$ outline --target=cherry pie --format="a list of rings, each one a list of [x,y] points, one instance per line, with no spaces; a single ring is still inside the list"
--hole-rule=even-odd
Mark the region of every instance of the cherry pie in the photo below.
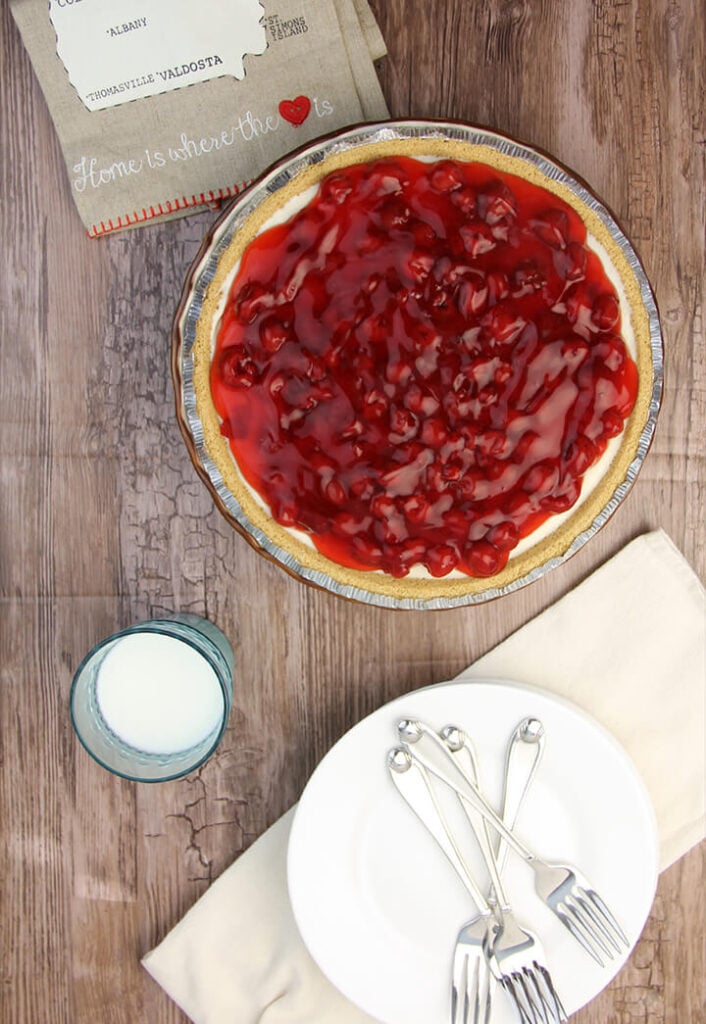
[[[296,562],[335,579],[342,588],[414,600],[476,592],[506,585],[565,549],[606,504],[633,458],[650,400],[651,368],[647,316],[633,272],[607,227],[577,195],[527,162],[494,149],[441,139],[395,139],[337,153],[306,169],[259,204],[222,256],[198,321],[194,351],[194,384],[208,452],[250,522]]]

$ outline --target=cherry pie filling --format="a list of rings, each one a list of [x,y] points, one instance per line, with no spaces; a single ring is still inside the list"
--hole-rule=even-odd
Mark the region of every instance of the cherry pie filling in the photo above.
[[[404,577],[416,565],[441,578],[454,570],[475,577],[493,576],[504,567],[512,550],[550,516],[567,511],[578,501],[583,477],[623,428],[637,397],[637,370],[622,338],[619,298],[598,257],[586,244],[586,226],[573,208],[545,189],[481,163],[426,162],[400,156],[351,166],[324,177],[314,197],[286,223],[265,229],[244,251],[220,322],[211,371],[211,395],[239,469],[280,525],[304,531],[321,553],[340,565]]]

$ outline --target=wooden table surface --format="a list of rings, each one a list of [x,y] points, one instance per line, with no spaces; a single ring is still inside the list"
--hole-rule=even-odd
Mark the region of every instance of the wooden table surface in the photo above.
[[[613,210],[643,259],[663,317],[667,369],[665,398],[654,444],[632,493],[603,531],[565,566],[499,603],[441,613],[395,613],[353,605],[301,585],[258,555],[222,520],[192,468],[175,421],[169,366],[169,324],[186,270],[214,214],[204,214],[89,242],[73,205],[59,147],[40,89],[6,5],[2,8],[2,227],[0,415],[2,419],[1,702],[0,1020],[5,1024],[175,1024],[186,1019],[138,965],[139,957],[161,939],[227,865],[295,800],[318,760],[349,726],[397,694],[453,675],[566,591],[642,531],[663,526],[703,579],[706,574],[704,527],[705,356],[703,338],[706,9],[698,0],[420,2],[374,0],[390,53],[379,70],[392,115],[451,116],[491,126],[544,148],[584,178]],[[140,787],[103,772],[79,749],[68,718],[67,701],[72,672],[94,641],[135,620],[180,609],[207,614],[229,635],[236,652],[235,706],[224,743],[204,769],[174,784]],[[704,1017],[704,846],[664,872],[650,919],[629,963],[605,992],[574,1018],[577,1024],[694,1024]]]

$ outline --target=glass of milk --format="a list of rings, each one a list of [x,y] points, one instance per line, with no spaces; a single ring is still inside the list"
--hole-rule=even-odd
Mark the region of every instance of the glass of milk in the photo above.
[[[101,641],[84,659],[73,678],[70,700],[72,721],[80,742],[99,764],[123,778],[145,782],[169,781],[193,771],[214,752],[225,730],[232,701],[233,653],[227,639],[214,624],[196,615],[180,614],[173,618],[153,620],[132,626]]]

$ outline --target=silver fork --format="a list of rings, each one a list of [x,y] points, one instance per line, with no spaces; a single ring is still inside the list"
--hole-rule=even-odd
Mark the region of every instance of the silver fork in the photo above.
[[[492,987],[488,963],[492,954],[491,947],[499,925],[492,908],[479,888],[457,843],[446,816],[434,792],[433,784],[425,768],[413,760],[405,747],[396,747],[388,752],[388,766],[392,780],[399,792],[441,848],[470,894],[479,913],[459,930],[454,951],[451,1005],[451,1024],[488,1024],[492,1006]]]
[[[491,893],[487,902],[495,908],[501,925],[494,939],[491,961],[498,981],[513,1000],[523,1021],[551,1024],[567,1019],[544,961],[544,955],[537,936],[517,921],[505,893],[489,832],[485,821],[463,796],[459,798],[477,841],[491,881]],[[425,737],[435,745],[445,760],[451,758],[455,767],[474,786],[479,786],[479,771],[475,752],[466,734],[459,727],[447,726],[440,735],[424,723],[416,720],[404,720],[398,724],[399,736],[417,745]],[[510,756],[520,737],[516,733],[511,737],[507,768],[512,771],[512,778],[506,773],[503,819],[508,828],[512,828],[522,798],[530,781],[541,747],[535,745],[529,774],[513,807],[507,805],[507,788],[516,784],[516,762],[509,763]]]
[[[492,947],[493,960],[499,971],[499,981],[514,1001],[523,1021],[553,1024],[566,1021],[567,1017],[544,961],[544,954],[537,936],[519,923],[511,909],[500,878],[508,846],[501,839],[496,852],[493,847],[486,821],[463,798],[459,797],[478,841],[491,880],[490,905],[497,908],[502,924]],[[509,829],[513,829],[521,805],[537,766],[543,747],[543,726],[538,720],[529,718],[522,721],[511,736],[507,753],[501,812],[502,820]],[[458,726],[448,726],[441,731],[441,737],[459,768],[472,784],[480,787],[480,775],[475,751],[468,736]]]
[[[535,890],[537,894],[575,938],[600,966],[605,966],[605,958],[612,959],[629,949],[629,940],[602,898],[576,866],[547,863],[537,856],[515,833],[510,831],[480,792],[455,765],[453,774],[408,745],[410,755],[474,807],[493,827],[504,840],[532,869],[535,875]]]

